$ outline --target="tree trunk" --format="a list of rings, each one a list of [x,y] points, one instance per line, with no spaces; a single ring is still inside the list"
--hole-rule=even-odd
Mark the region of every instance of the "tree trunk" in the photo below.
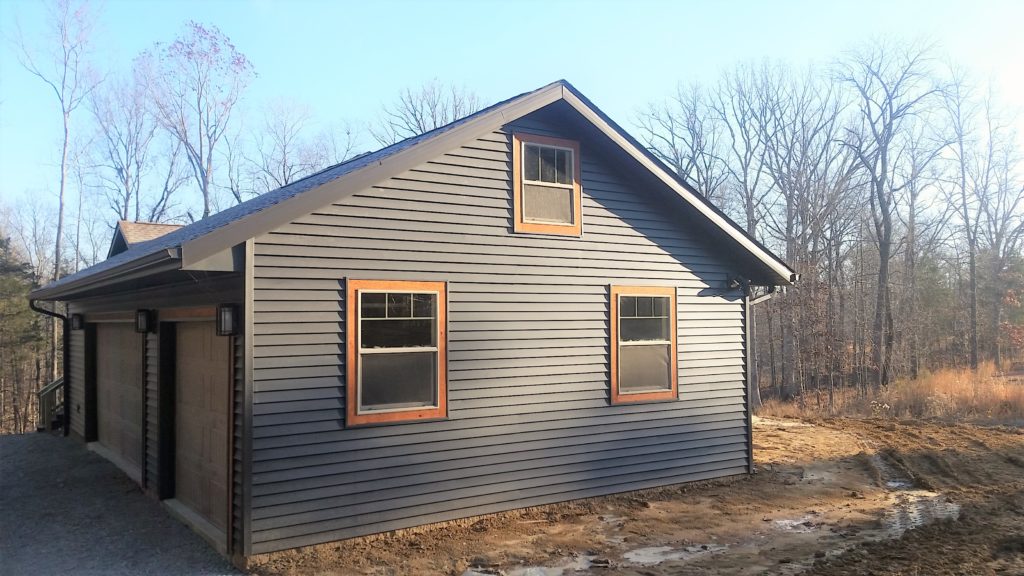
[[[63,117],[63,131],[62,154],[60,166],[59,198],[54,257],[54,266],[52,280],[55,281],[59,279],[61,274],[62,246],[62,240],[64,224],[66,180],[67,172],[67,165],[70,131],[70,113],[65,110]],[[58,325],[55,318],[49,317],[50,327],[50,351],[48,363],[48,373],[51,381],[57,379],[57,357]]]
[[[1001,289],[1000,274],[1002,267],[1001,259],[998,254],[993,256],[992,283],[993,287],[991,316],[990,323],[990,329],[993,340],[992,357],[997,371],[1002,370],[1002,360],[1000,336],[1000,329],[1002,318],[1002,302],[1003,290]]]
[[[879,237],[879,267],[877,279],[875,308],[872,326],[872,362],[876,377],[874,384],[877,388],[885,385],[887,376],[884,366],[886,355],[885,347],[886,343],[885,333],[887,302],[887,294],[889,278],[889,265],[890,245]]]
[[[970,365],[973,370],[977,370],[979,361],[978,346],[978,310],[977,289],[976,242],[969,231],[969,238],[968,272],[969,276],[968,280],[969,320],[969,351]]]

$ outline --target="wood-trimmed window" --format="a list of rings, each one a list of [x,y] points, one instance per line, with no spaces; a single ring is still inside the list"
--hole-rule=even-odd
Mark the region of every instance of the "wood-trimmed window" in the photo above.
[[[347,280],[346,426],[442,418],[447,416],[446,379],[446,284],[441,282]]]
[[[674,287],[612,286],[610,291],[611,309],[611,402],[618,403],[672,400],[677,399],[676,296]]]
[[[513,133],[513,177],[514,231],[518,233],[531,233],[580,237],[582,232],[580,157],[579,142],[524,133]]]

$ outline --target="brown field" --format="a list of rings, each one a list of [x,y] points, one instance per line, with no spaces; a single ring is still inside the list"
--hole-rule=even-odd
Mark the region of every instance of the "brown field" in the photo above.
[[[754,434],[757,475],[562,504],[396,534],[320,546],[256,558],[250,568],[263,575],[333,574],[386,575],[410,574],[540,576],[587,574],[648,576],[704,574],[939,575],[1024,575],[1024,429],[885,418],[780,419],[756,418]]]
[[[828,390],[812,390],[791,401],[767,400],[758,412],[762,416],[802,418],[827,414],[860,417],[880,417],[934,419],[981,424],[1005,424],[1024,427],[1024,364],[1014,364],[1016,369],[998,373],[991,361],[980,365],[976,372],[966,368],[952,368],[924,373],[917,380],[898,380],[885,388],[863,392],[854,388],[835,389],[831,402]]]

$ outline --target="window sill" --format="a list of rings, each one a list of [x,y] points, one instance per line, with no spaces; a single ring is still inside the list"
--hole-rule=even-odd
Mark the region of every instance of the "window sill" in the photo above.
[[[611,398],[611,405],[634,404],[675,402],[679,399],[675,390],[668,390],[664,391],[624,394],[619,394],[613,391]]]

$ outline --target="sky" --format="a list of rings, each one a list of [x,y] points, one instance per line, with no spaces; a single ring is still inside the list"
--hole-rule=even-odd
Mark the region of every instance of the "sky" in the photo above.
[[[1024,109],[1024,0],[840,1],[694,1],[446,0],[442,1],[214,0],[108,0],[94,4],[99,13],[91,57],[95,69],[112,74],[128,71],[134,56],[159,41],[172,41],[187,20],[218,26],[252,62],[258,75],[244,97],[248,118],[255,118],[264,104],[281,98],[305,104],[320,124],[369,121],[404,88],[418,86],[434,77],[478,93],[484,103],[495,102],[564,77],[628,131],[638,110],[649,102],[666,98],[680,82],[714,82],[722,71],[745,61],[779,60],[799,67],[829,61],[861,43],[880,38],[937,41],[941,54],[966,67],[979,83],[993,83],[1002,107]],[[19,28],[28,39],[42,38],[46,6],[36,0],[0,0],[0,202],[11,203],[27,195],[56,199],[61,134],[59,107],[51,91],[19,65],[11,42]],[[377,148],[366,134],[358,151]],[[1018,132],[1024,135],[1024,114],[1015,121]]]

